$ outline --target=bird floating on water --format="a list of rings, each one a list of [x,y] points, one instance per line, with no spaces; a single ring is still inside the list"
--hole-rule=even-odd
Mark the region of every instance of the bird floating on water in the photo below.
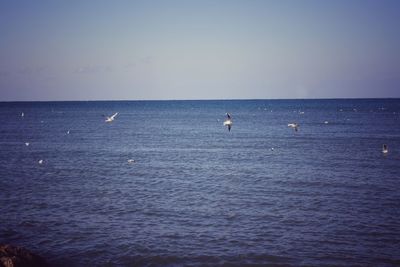
[[[44,161],[42,159],[38,161],[39,164],[43,164]]]
[[[382,148],[382,152],[383,154],[387,154],[388,152],[388,146],[385,144],[383,144]]]
[[[29,142],[25,142],[25,145],[28,146],[31,144]]]
[[[224,126],[227,126],[229,131],[230,131],[233,123],[232,120],[231,115],[228,113],[226,113],[227,118],[223,123]]]
[[[22,112],[21,115],[21,117],[24,117],[24,112]]]
[[[118,113],[117,111],[116,113],[109,117],[106,117],[105,123],[106,122],[110,122],[114,121],[115,117],[119,114]]]
[[[128,159],[127,162],[130,163],[135,163],[135,160],[133,159]]]
[[[293,128],[295,132],[296,131],[297,133],[299,126],[299,124],[297,123],[289,123],[288,126],[289,127]]]

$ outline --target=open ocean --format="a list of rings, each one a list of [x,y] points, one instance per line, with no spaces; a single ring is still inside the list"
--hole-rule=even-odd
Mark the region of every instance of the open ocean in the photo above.
[[[334,99],[328,100],[248,100],[226,101],[115,101],[73,102],[0,102],[0,242],[23,246],[43,256],[53,266],[312,266],[400,266],[400,99]],[[222,125],[227,111],[233,116],[233,126],[230,132]],[[114,122],[106,124],[102,115],[110,115],[119,112]],[[298,133],[287,126],[293,121],[300,124]],[[389,154],[382,154],[382,144],[388,144]]]

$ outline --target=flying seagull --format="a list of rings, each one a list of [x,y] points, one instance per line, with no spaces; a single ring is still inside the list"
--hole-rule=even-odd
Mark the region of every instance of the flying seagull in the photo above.
[[[294,123],[289,123],[288,126],[289,127],[293,128],[295,132],[296,131],[297,133],[299,125],[300,124]]]
[[[114,121],[115,117],[119,114],[118,113],[117,111],[116,113],[109,117],[106,117],[105,123],[106,122],[110,122]]]
[[[227,118],[223,123],[224,126],[227,126],[229,131],[230,131],[233,123],[232,120],[231,115],[228,113],[226,113]]]

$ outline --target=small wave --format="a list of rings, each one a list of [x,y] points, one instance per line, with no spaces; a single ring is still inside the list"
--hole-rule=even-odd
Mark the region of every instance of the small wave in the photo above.
[[[194,267],[201,266],[282,266],[295,266],[293,260],[289,258],[263,254],[240,254],[240,255],[228,257],[226,256],[221,257],[217,256],[209,255],[180,256],[174,255],[150,255],[148,256],[142,255],[130,257],[124,257],[120,259],[121,264],[125,266],[172,266],[176,267],[181,266],[190,266]]]

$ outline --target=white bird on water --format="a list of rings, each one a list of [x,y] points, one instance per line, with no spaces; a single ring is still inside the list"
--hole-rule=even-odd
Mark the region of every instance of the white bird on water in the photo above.
[[[127,162],[130,163],[135,163],[135,160],[133,159],[128,159]]]
[[[232,120],[231,116],[228,112],[227,114],[226,112],[227,118],[223,123],[224,126],[227,126],[229,131],[230,131],[233,123]]]
[[[24,117],[24,112],[22,112],[21,115],[21,117]]]
[[[28,142],[26,142],[25,145],[28,146],[31,144]]]
[[[39,164],[43,164],[44,161],[42,159],[38,161]]]
[[[295,132],[296,131],[297,133],[299,125],[300,124],[294,123],[289,123],[288,126],[289,127],[293,128]]]
[[[387,154],[388,152],[388,146],[385,144],[383,144],[382,151],[383,154]]]
[[[110,122],[114,121],[115,117],[119,114],[118,113],[117,111],[116,113],[109,117],[106,117],[105,123],[106,122]]]

